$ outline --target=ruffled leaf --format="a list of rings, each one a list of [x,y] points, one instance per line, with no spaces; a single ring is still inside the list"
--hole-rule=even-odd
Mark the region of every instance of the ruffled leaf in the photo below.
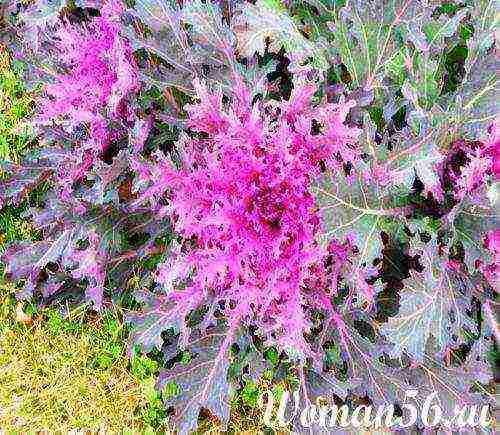
[[[276,53],[283,49],[301,61],[308,57],[315,58],[319,67],[326,70],[328,63],[320,49],[312,42],[303,36],[298,25],[288,13],[280,1],[272,1],[258,0],[255,5],[248,3],[244,4],[239,15],[234,19],[233,26],[237,36],[238,44],[238,51],[241,56],[250,57],[257,53],[263,56],[266,48],[272,53]],[[265,43],[268,38],[271,44]]]
[[[6,174],[6,180],[2,180],[0,184],[0,209],[7,203],[17,205],[30,193],[38,186],[45,181],[50,178],[53,172],[53,168],[46,162],[41,162],[33,161],[22,165],[18,165],[7,163],[2,164],[1,168]]]
[[[435,240],[422,254],[421,261],[426,270],[419,274],[412,271],[409,279],[404,281],[404,287],[400,295],[400,306],[399,313],[394,317],[389,318],[388,322],[380,327],[380,332],[394,345],[389,356],[398,357],[405,353],[415,360],[422,361],[431,335],[438,354],[442,355],[452,347],[456,348],[465,341],[464,335],[466,331],[473,334],[477,328],[473,319],[466,314],[471,302],[471,290],[464,285],[452,266],[445,263],[439,257]]]
[[[404,216],[404,210],[391,207],[391,198],[387,195],[382,187],[364,182],[361,178],[355,178],[352,182],[347,178],[343,176],[334,177],[330,175],[321,186],[316,188],[318,204],[323,214],[325,229],[323,236],[326,241],[335,238],[341,241],[350,240],[358,249],[357,269],[362,266],[372,267],[375,259],[381,258],[383,245],[380,234],[385,220]]]
[[[477,261],[480,260],[486,263],[490,260],[490,254],[486,246],[486,237],[489,231],[495,230],[499,227],[498,206],[498,193],[491,189],[492,196],[488,197],[484,191],[480,195],[475,198],[467,197],[453,208],[447,218],[448,223],[447,228],[451,237],[452,243],[457,243],[461,244],[464,250],[465,262],[470,273],[474,273],[477,269]]]
[[[162,59],[168,67],[160,66],[155,61],[144,63],[143,78],[163,87],[175,87],[187,93],[193,93],[193,79],[203,77],[210,83],[215,83],[227,87],[228,68],[233,62],[231,49],[234,42],[234,36],[228,26],[224,23],[220,9],[214,2],[203,3],[201,0],[187,1],[181,9],[174,1],[146,0],[138,0],[133,10],[128,11],[136,20],[152,29],[152,33],[137,31],[130,28],[128,35],[135,50],[144,49]]]
[[[180,434],[187,434],[196,429],[198,417],[202,407],[220,419],[223,426],[228,423],[230,408],[229,404],[231,388],[228,379],[228,370],[229,366],[226,331],[213,330],[206,335],[193,339],[188,345],[190,352],[194,355],[188,364],[176,363],[171,370],[162,370],[157,385],[159,389],[164,389],[167,384],[175,384],[177,390],[166,402],[166,406],[174,406],[174,416],[170,419]]]

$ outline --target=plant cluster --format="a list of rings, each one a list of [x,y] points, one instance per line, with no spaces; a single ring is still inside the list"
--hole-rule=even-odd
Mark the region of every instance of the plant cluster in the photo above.
[[[277,380],[292,372],[306,404],[326,395],[347,403],[402,404],[407,390],[418,385],[421,399],[436,391],[441,408],[450,415],[457,404],[492,404],[493,374],[488,356],[499,333],[494,314],[499,275],[500,235],[498,228],[499,128],[496,120],[497,20],[494,2],[485,0],[438,3],[428,0],[262,0],[252,1],[97,0],[40,0],[28,6],[13,1],[1,7],[7,31],[0,35],[16,57],[26,63],[26,82],[43,86],[32,122],[40,144],[20,164],[4,161],[0,204],[18,205],[43,184],[47,190],[39,204],[25,213],[42,235],[37,240],[12,243],[3,255],[8,278],[20,284],[17,297],[47,303],[63,300],[91,302],[97,311],[134,293],[127,321],[133,326],[130,347],[161,354],[162,367],[156,387],[174,392],[165,395],[171,423],[182,433],[194,431],[202,408],[225,424],[229,419],[231,386],[244,386],[272,367]]]

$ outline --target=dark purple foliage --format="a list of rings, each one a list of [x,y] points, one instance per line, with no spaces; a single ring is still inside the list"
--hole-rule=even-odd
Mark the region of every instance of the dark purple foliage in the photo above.
[[[421,398],[435,391],[447,413],[458,403],[491,404],[492,368],[485,359],[491,335],[499,335],[493,312],[499,277],[500,236],[498,226],[498,138],[492,83],[497,58],[490,2],[461,7],[449,17],[432,11],[427,1],[349,1],[340,9],[321,1],[291,2],[173,1],[137,0],[131,9],[117,0],[72,3],[44,0],[26,8],[13,3],[1,8],[13,33],[6,39],[16,51],[22,46],[27,69],[43,85],[33,119],[40,145],[19,165],[4,161],[0,206],[19,205],[38,189],[41,197],[25,214],[40,232],[39,240],[12,243],[3,254],[6,276],[18,285],[17,297],[45,303],[65,298],[92,303],[94,310],[102,310],[132,290],[140,308],[126,313],[131,327],[130,348],[163,352],[165,362],[157,388],[175,384],[178,390],[165,403],[174,410],[170,422],[183,434],[195,429],[202,408],[225,424],[229,421],[231,389],[271,368],[277,378],[287,370],[295,375],[305,404],[333,395],[345,403],[399,404],[409,389],[419,386]],[[438,57],[458,41],[468,46],[464,78],[452,95],[444,93]],[[464,43],[461,35],[466,20],[475,31]],[[280,356],[273,367],[264,355],[272,349]]]

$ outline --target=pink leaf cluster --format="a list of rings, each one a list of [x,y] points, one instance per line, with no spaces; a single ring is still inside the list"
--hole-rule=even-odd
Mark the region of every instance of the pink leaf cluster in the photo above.
[[[489,137],[488,138],[485,145],[486,153],[491,157],[492,161],[492,166],[493,174],[496,181],[500,180],[500,118],[497,117],[494,122],[490,127]]]
[[[139,201],[151,200],[156,201],[166,192],[169,205],[158,204],[158,213],[168,215],[174,224],[174,229],[186,241],[183,247],[159,268],[157,277],[175,303],[176,316],[182,319],[196,305],[214,298],[219,303],[223,302],[229,319],[256,322],[267,343],[302,355],[311,354],[303,335],[310,329],[309,309],[331,310],[330,294],[332,287],[324,285],[325,281],[317,278],[329,251],[318,246],[317,235],[321,228],[320,218],[311,189],[312,182],[320,175],[320,161],[331,167],[339,167],[340,163],[360,158],[355,144],[359,130],[347,126],[344,121],[351,104],[321,104],[313,108],[312,100],[315,90],[312,85],[295,89],[289,101],[252,104],[250,95],[242,83],[236,86],[230,105],[224,105],[222,94],[209,92],[201,83],[195,83],[200,103],[187,107],[189,126],[197,139],[184,137],[182,167],[178,169],[174,164],[162,156],[154,167],[137,161],[135,170],[151,184]],[[338,262],[347,260],[341,245],[332,244]],[[333,269],[334,275],[340,273],[341,265],[337,264]],[[180,281],[187,285],[178,291]]]
[[[128,43],[120,35],[119,17],[122,12],[122,4],[116,0],[108,0],[101,10],[101,15],[85,25],[78,26],[65,23],[58,29],[56,36],[57,46],[65,67],[65,72],[57,75],[54,83],[45,86],[45,98],[42,102],[43,111],[39,117],[39,122],[48,123],[55,119],[60,120],[69,132],[83,125],[88,129],[88,141],[83,143],[71,163],[69,172],[65,177],[67,191],[72,183],[83,178],[97,157],[103,153],[120,132],[110,127],[110,121],[126,120],[130,115],[123,101],[128,94],[139,88],[137,67]]]
[[[452,187],[454,197],[456,201],[462,201],[466,196],[475,195],[482,190],[489,176],[493,174],[496,179],[498,175],[495,168],[497,164],[495,154],[495,139],[491,137],[487,142],[471,142],[463,140],[458,140],[453,143],[446,158],[440,166],[441,183]]]

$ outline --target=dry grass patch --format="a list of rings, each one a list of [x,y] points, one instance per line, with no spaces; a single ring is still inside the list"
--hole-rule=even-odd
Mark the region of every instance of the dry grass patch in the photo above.
[[[124,351],[120,334],[121,326],[115,318],[108,317],[98,324],[89,324],[77,318],[63,317],[55,310],[48,310],[34,318],[32,324],[23,324],[15,321],[14,303],[9,296],[1,296],[0,304],[0,430],[21,432],[44,430],[66,432],[77,429],[93,429],[104,428],[108,432],[118,432],[125,428],[141,432],[147,429],[140,410],[148,406],[143,383],[132,375],[128,369],[128,359]]]

